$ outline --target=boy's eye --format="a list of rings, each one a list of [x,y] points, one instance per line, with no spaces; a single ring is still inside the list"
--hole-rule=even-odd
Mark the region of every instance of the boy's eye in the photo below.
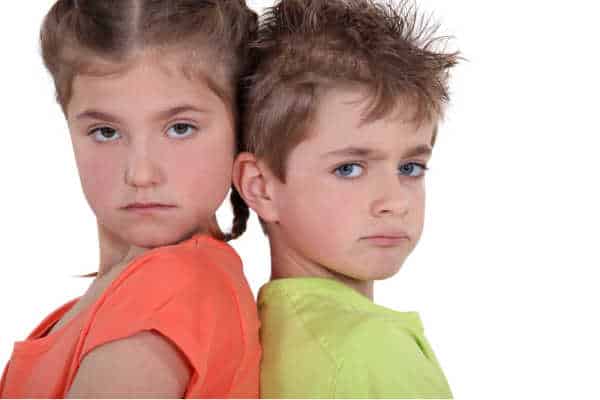
[[[94,139],[99,142],[104,142],[113,141],[119,139],[121,136],[119,132],[116,129],[108,127],[100,127],[90,130],[89,135],[93,135]]]
[[[189,136],[194,133],[196,129],[193,125],[186,123],[177,123],[168,128],[167,135],[172,138],[184,138]]]
[[[354,178],[358,177],[362,175],[365,168],[359,164],[355,163],[347,163],[349,164],[344,164],[338,167],[334,171],[335,175],[340,177],[347,178]]]
[[[412,162],[405,164],[401,165],[398,169],[400,175],[414,177],[418,177],[423,176],[425,172],[428,168],[422,164]]]

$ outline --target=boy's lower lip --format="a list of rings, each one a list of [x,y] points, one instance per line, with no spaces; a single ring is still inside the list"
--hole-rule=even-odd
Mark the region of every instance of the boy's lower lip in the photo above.
[[[380,247],[395,247],[404,243],[410,239],[406,236],[370,236],[362,238],[362,239],[375,246]]]

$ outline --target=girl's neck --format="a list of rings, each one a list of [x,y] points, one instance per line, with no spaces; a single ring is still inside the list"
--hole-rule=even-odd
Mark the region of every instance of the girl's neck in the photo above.
[[[124,242],[119,238],[101,225],[98,225],[98,234],[100,250],[100,260],[98,273],[98,277],[102,277],[111,271],[115,266],[127,263],[132,259],[146,251],[147,249],[134,246]]]
[[[101,277],[109,273],[116,266],[122,266],[129,263],[133,259],[148,250],[150,248],[139,247],[124,241],[117,235],[99,223],[98,224],[98,236],[100,251],[100,262],[97,277]],[[194,232],[189,233],[180,239],[179,241],[187,240],[193,236],[200,234],[207,234],[219,239],[223,239],[223,233],[221,232],[215,214],[207,223],[197,228]]]

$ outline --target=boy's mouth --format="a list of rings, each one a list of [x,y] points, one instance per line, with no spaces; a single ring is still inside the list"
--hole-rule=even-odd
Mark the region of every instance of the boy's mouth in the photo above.
[[[376,246],[379,247],[395,247],[405,243],[409,241],[409,235],[403,232],[383,232],[381,233],[377,233],[362,237],[361,240]]]

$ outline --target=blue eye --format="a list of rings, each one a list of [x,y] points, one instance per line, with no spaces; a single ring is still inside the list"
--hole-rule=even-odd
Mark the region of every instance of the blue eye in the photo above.
[[[355,163],[347,163],[349,164],[344,164],[338,167],[334,171],[335,175],[340,177],[347,178],[356,178],[362,175],[365,168],[359,164]]]
[[[99,127],[90,131],[88,135],[93,135],[94,139],[98,142],[106,142],[113,141],[118,139],[122,136],[116,129],[108,127]]]
[[[401,165],[398,169],[400,175],[414,177],[418,177],[423,176],[425,172],[428,168],[424,165],[417,163],[412,162],[405,164]]]
[[[186,123],[176,123],[171,126],[167,131],[167,135],[172,138],[184,138],[189,136],[194,133],[196,129],[193,125]]]

